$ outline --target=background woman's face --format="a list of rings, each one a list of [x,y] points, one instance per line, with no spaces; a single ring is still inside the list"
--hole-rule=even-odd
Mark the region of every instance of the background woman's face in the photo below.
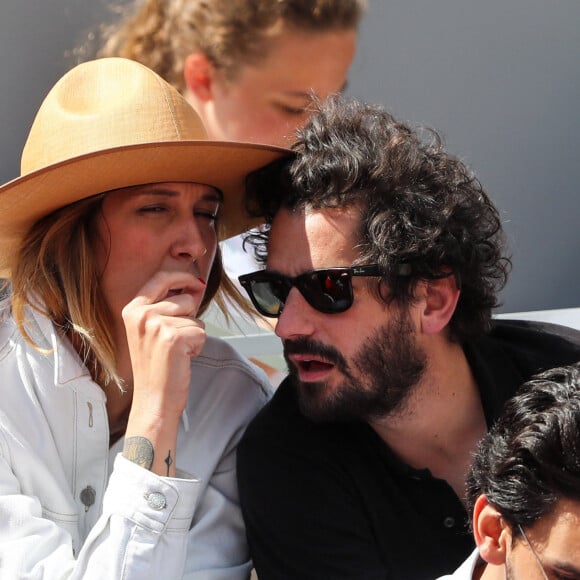
[[[321,33],[300,31],[291,29],[284,31],[269,44],[267,56],[256,65],[243,66],[234,80],[228,83],[218,73],[212,81],[212,99],[202,108],[198,108],[211,139],[243,141],[288,146],[294,141],[294,131],[308,120],[308,108],[312,95],[322,98],[341,91],[346,85],[348,70],[354,56],[356,44],[356,30],[346,30]]]

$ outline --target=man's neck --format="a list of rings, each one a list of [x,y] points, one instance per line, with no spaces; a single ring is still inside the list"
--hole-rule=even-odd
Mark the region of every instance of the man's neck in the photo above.
[[[472,453],[477,443],[486,431],[485,418],[478,388],[462,348],[457,343],[441,342],[429,346],[428,358],[429,362],[425,374],[403,409],[396,414],[370,423],[373,428],[399,458],[415,469],[429,469],[433,476],[446,480],[453,488],[459,497],[463,498],[465,474],[471,462]]]
[[[473,580],[501,580],[505,579],[505,565],[496,565],[486,564],[475,571],[473,576]]]

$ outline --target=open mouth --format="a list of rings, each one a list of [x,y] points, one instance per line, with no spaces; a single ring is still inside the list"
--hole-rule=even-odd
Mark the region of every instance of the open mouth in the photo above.
[[[301,361],[304,366],[305,370],[312,371],[323,371],[332,368],[332,364],[317,360],[312,360],[308,361]]]
[[[331,370],[335,366],[331,363],[329,363],[319,359],[297,358],[293,358],[292,361],[296,366],[299,372],[306,374],[317,373],[325,373]]]

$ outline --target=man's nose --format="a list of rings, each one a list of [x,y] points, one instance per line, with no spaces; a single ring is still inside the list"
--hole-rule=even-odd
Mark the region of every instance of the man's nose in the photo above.
[[[314,322],[316,310],[311,307],[297,288],[292,287],[286,299],[284,307],[278,319],[275,330],[276,335],[282,339],[286,339],[298,336],[309,336],[314,332],[315,326]]]

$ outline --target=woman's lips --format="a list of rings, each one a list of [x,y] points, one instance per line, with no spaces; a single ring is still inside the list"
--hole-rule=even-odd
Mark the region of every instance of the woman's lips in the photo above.
[[[205,279],[200,276],[195,277],[202,286],[202,288],[197,287],[195,288],[187,286],[179,288],[170,288],[165,298],[171,298],[171,297],[183,294],[188,294],[194,297],[199,296],[200,292],[204,291],[207,284]]]
[[[171,298],[171,297],[183,294],[188,294],[194,297],[200,292],[198,290],[197,293],[194,289],[190,288],[178,288],[174,289],[170,289],[167,294],[166,298]]]

